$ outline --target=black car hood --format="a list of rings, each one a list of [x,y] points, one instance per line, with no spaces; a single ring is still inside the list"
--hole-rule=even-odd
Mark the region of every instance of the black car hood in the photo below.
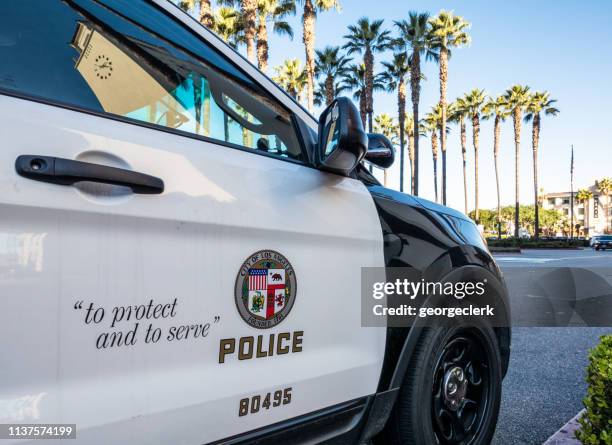
[[[471,221],[471,219],[461,212],[446,206],[418,197],[411,197],[420,205],[425,208],[429,210],[437,213],[441,213],[468,221]]]

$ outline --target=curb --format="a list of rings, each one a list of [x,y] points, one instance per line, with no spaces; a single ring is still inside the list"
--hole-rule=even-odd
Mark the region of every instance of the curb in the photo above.
[[[548,439],[544,443],[543,445],[581,445],[581,442],[575,438],[575,431],[579,429],[580,425],[579,425],[577,420],[584,414],[584,410],[582,410],[573,418],[569,421]]]
[[[521,248],[517,247],[489,247],[489,251],[492,253],[521,253]]]

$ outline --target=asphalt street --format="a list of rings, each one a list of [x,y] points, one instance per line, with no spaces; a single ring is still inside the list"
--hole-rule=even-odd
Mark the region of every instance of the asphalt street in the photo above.
[[[612,327],[601,327],[605,318],[597,318],[600,327],[587,327],[593,316],[585,307],[601,304],[603,298],[591,299],[593,293],[600,298],[612,285],[612,251],[596,252],[589,249],[579,250],[524,250],[522,254],[498,254],[496,259],[505,276],[510,295],[513,316],[517,314],[523,326],[538,322],[550,326],[574,326],[570,327],[518,327],[513,328],[512,352],[509,371],[504,382],[501,410],[496,434],[493,443],[497,445],[516,444],[541,444],[583,408],[582,402],[586,389],[584,378],[588,352],[603,334],[612,334]],[[567,304],[550,303],[550,297],[557,293],[566,293],[564,300],[575,297],[579,300],[589,293],[581,306],[573,301]],[[536,319],[528,315],[536,309],[540,312],[548,312],[548,318]],[[550,283],[560,281],[560,285],[551,287]],[[610,299],[603,295],[604,306]]]

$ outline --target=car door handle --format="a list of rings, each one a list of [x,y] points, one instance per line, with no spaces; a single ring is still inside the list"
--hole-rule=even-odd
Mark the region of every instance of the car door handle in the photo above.
[[[19,175],[29,179],[63,185],[72,185],[81,181],[88,181],[128,187],[135,193],[144,194],[161,194],[164,190],[164,183],[162,179],[134,171],[97,164],[47,156],[31,155],[21,155],[16,158],[15,167]]]

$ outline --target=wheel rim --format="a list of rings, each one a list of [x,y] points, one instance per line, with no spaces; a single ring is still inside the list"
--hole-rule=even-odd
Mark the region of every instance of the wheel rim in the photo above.
[[[456,334],[450,338],[438,357],[436,365],[434,369],[432,395],[432,421],[435,433],[439,443],[444,444],[470,444],[478,435],[482,427],[489,405],[491,375],[490,358],[483,346],[480,336],[473,332],[465,331]]]

